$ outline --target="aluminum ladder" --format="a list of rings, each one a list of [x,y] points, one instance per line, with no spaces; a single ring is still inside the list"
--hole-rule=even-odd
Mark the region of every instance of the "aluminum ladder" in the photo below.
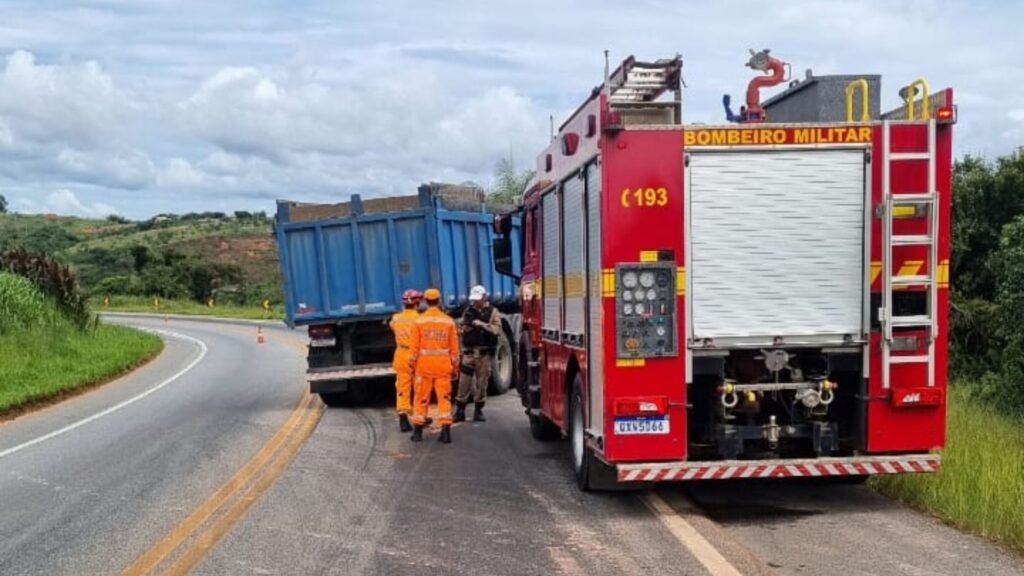
[[[609,102],[616,104],[645,103],[653,102],[668,90],[678,90],[679,77],[682,64],[680,56],[670,59],[665,59],[652,62],[640,62],[631,57],[626,59],[610,76],[606,81]]]
[[[891,384],[891,367],[896,364],[927,363],[929,388],[935,385],[936,341],[938,334],[937,280],[938,258],[938,209],[936,185],[936,124],[934,118],[927,122],[927,152],[892,152],[892,122],[884,121],[882,127],[883,175],[882,180],[883,222],[882,241],[883,245],[882,262],[883,287],[879,317],[883,328],[882,351],[882,369],[883,389],[888,390]],[[924,193],[893,190],[891,184],[891,169],[894,162],[927,162],[927,188]],[[899,246],[921,246],[929,248],[923,270],[913,275],[893,274],[893,248]],[[894,328],[911,328],[928,329],[927,354],[894,355]],[[894,302],[894,290],[903,290],[912,287],[924,287],[927,299],[926,313],[922,315],[895,315],[893,310]],[[928,218],[927,233],[918,235],[894,234],[894,220],[898,218]]]

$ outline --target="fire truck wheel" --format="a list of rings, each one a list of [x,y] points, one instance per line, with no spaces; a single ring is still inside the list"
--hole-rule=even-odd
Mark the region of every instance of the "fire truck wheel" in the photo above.
[[[512,385],[513,364],[514,360],[512,353],[511,346],[506,336],[503,334],[499,335],[491,369],[491,377],[488,394],[495,396],[505,394]]]
[[[574,380],[570,400],[570,415],[569,434],[573,467],[578,486],[583,491],[606,491],[618,488],[614,469],[601,462],[586,445],[581,377],[577,374]]]

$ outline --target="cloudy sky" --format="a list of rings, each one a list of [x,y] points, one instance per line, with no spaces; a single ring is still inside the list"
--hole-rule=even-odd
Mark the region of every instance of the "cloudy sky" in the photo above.
[[[720,121],[720,94],[742,95],[749,77],[747,48],[770,48],[800,75],[809,67],[816,73],[882,73],[884,109],[898,104],[897,87],[921,75],[934,87],[954,86],[959,104],[957,152],[994,158],[1024,144],[1024,70],[1019,49],[1024,3],[886,0],[882,2],[786,0],[741,2],[517,0],[513,2],[395,0],[90,0],[0,0],[0,190],[15,211],[143,218],[156,213],[210,210],[272,210],[275,198],[338,202],[357,192],[367,196],[411,193],[420,181],[490,182],[495,162],[510,155],[518,166],[529,167],[547,139],[549,114],[563,119],[602,78],[604,48],[618,61],[631,52],[644,60],[683,54],[686,122]]]

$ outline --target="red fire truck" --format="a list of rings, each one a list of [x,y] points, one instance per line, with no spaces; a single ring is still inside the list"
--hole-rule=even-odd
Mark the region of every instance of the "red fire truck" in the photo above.
[[[880,115],[877,77],[812,76],[793,82],[780,94],[761,104],[756,86],[765,86],[765,75],[754,80],[744,109],[723,125],[683,125],[680,57],[652,62],[625,59],[570,117],[538,158],[536,176],[515,214],[495,219],[497,271],[518,276],[523,318],[516,340],[518,386],[533,436],[542,441],[569,437],[575,474],[582,489],[602,489],[625,483],[753,478],[844,476],[853,481],[872,475],[937,471],[945,435],[948,282],[953,108],[952,89],[931,93],[922,79],[901,90],[904,106]],[[747,64],[784,80],[777,60],[763,51]]]

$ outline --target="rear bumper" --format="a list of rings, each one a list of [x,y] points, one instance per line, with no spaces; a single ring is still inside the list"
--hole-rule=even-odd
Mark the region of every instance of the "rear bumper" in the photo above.
[[[332,392],[343,392],[348,390],[348,383],[354,380],[380,378],[394,376],[395,372],[390,364],[375,364],[342,368],[320,368],[308,370],[306,374],[306,380],[310,388],[311,393]]]
[[[830,458],[777,460],[736,460],[712,462],[689,462],[633,463],[616,465],[618,482],[643,482],[717,480],[752,478],[787,478],[810,477],[855,476],[938,472],[941,466],[941,457],[935,453],[897,456],[861,456]]]

